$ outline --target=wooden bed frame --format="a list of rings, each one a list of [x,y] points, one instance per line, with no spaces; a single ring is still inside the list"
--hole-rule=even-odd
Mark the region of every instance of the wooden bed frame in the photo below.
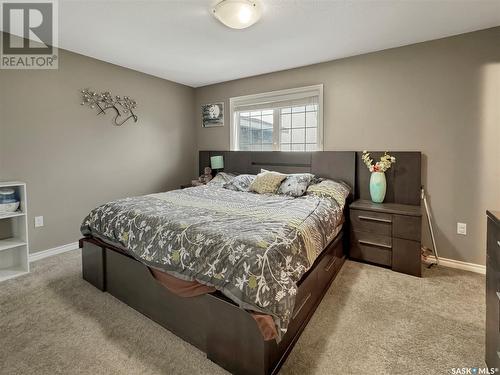
[[[147,267],[133,258],[95,238],[84,238],[79,242],[82,249],[83,278],[99,289],[109,293],[206,353],[208,358],[227,370],[238,375],[276,374],[292,349],[343,264],[349,246],[348,211],[346,203],[345,222],[342,230],[320,255],[312,267],[300,280],[295,307],[288,330],[278,345],[275,340],[265,341],[254,319],[249,314],[219,292],[188,298],[180,297],[170,292],[154,279]],[[356,153],[347,151],[303,152],[256,152],[200,151],[199,156],[200,173],[209,164],[210,156],[224,155],[225,171],[256,174],[263,168],[288,173],[310,172],[323,177],[343,180],[355,190]]]

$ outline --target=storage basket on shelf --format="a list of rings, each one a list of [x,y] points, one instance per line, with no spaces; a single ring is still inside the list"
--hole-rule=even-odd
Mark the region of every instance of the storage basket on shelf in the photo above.
[[[18,209],[20,204],[19,200],[16,196],[15,190],[11,188],[3,188],[1,189],[0,190],[0,213],[10,212],[14,212]]]

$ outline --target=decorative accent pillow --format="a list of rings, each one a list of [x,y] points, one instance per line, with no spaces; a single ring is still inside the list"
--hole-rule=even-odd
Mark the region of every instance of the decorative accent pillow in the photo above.
[[[335,181],[327,179],[325,179],[318,183],[310,185],[307,189],[307,195],[312,194],[321,197],[333,198],[342,208],[345,204],[345,202],[350,193],[350,187],[344,183],[339,181]]]
[[[300,173],[296,174],[291,174],[287,175],[286,179],[282,181],[277,193],[294,197],[299,197],[303,195],[313,180],[315,176],[309,173]]]
[[[230,190],[237,191],[248,192],[250,186],[254,180],[256,176],[247,174],[243,174],[235,177],[230,181],[224,184],[223,187]]]
[[[287,176],[287,175],[276,172],[265,171],[260,173],[256,176],[254,180],[251,184],[249,190],[261,194],[272,193],[276,193],[281,183]]]
[[[234,174],[223,172],[219,172],[212,180],[207,183],[207,185],[216,185],[220,187],[221,187],[225,184],[231,181],[235,176]]]

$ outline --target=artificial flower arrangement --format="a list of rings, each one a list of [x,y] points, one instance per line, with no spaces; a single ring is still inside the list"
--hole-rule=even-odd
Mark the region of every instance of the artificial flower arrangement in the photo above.
[[[366,165],[370,172],[385,172],[390,168],[392,164],[396,162],[396,157],[389,155],[386,151],[379,161],[373,164],[373,160],[370,156],[370,153],[365,150],[363,152],[362,159],[365,165]]]

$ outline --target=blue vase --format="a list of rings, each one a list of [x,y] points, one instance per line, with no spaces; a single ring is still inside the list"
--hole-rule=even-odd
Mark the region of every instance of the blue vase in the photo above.
[[[370,193],[372,201],[376,203],[382,203],[384,200],[386,192],[386,180],[384,172],[372,172],[370,180]]]

